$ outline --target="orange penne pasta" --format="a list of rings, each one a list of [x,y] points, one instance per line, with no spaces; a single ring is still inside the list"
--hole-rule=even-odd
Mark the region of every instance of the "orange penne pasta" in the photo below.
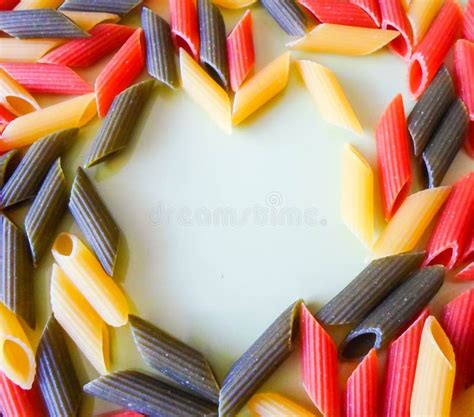
[[[29,94],[27,90],[10,76],[7,72],[0,68],[0,104],[4,106],[8,110],[16,116],[32,112],[41,108],[33,97]]]
[[[316,417],[316,414],[309,411],[290,400],[276,393],[261,393],[253,396],[248,403],[247,406],[253,417]]]

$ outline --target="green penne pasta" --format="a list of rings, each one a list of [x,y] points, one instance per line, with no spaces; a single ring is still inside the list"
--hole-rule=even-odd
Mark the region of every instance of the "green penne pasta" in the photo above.
[[[346,358],[354,358],[364,356],[373,348],[379,349],[384,347],[406,326],[412,321],[431,300],[442,286],[445,275],[445,268],[441,266],[434,266],[418,270],[395,290],[354,329],[349,334],[343,342],[340,348],[341,355]]]
[[[4,183],[7,178],[10,168],[11,163],[14,158],[18,153],[18,149],[14,149],[0,156],[0,189],[3,187]]]
[[[122,16],[128,13],[140,4],[141,4],[143,0],[74,0],[65,0],[63,4],[61,5],[60,10],[84,11],[95,12],[106,12]]]
[[[147,363],[171,380],[177,383],[181,388],[202,398],[217,404],[219,400],[219,387],[208,362],[201,353],[171,336],[165,332],[142,319],[132,315],[129,318],[134,339],[139,351]]]
[[[77,416],[81,400],[82,394],[81,386],[77,377],[62,329],[59,324],[52,315],[47,323],[42,335],[37,351],[36,357],[37,363],[37,379],[50,417],[73,417]]]
[[[456,96],[454,84],[447,68],[443,65],[438,72],[436,76],[421,97],[411,112],[408,118],[408,128],[412,139],[415,156],[419,156],[423,151],[426,145],[435,131],[441,120]]]
[[[146,46],[147,71],[151,77],[172,88],[178,87],[178,77],[174,53],[174,47],[172,42],[170,25],[167,22],[147,7],[143,7],[141,14],[141,21],[145,36]]]
[[[84,31],[67,17],[63,14],[53,9],[34,9],[30,10],[5,11],[0,13],[0,30],[13,37],[21,39],[38,38],[74,38],[89,37],[88,33]]]
[[[350,324],[355,325],[362,321],[367,315],[373,309],[402,282],[415,270],[419,268],[424,258],[425,252],[411,252],[403,254],[390,256],[377,259],[373,261],[353,280],[338,294],[317,312],[317,319],[325,325],[343,325]]]
[[[81,167],[79,167],[72,187],[69,202],[69,209],[75,221],[83,234],[93,249],[107,274],[112,277],[117,256],[120,233],[119,229],[111,215],[97,191]]]
[[[306,33],[307,20],[304,13],[298,6],[294,0],[262,0],[261,3],[264,8],[275,21],[288,35],[303,37]]]
[[[134,85],[128,88],[118,95],[114,100],[102,126],[93,143],[85,162],[84,166],[87,168],[101,162],[106,158],[115,153],[125,148],[128,143],[139,118],[138,116],[142,110],[153,88],[154,82],[149,80]]]
[[[5,215],[0,213],[0,300],[11,310],[23,319],[31,328],[35,328],[35,314],[34,289],[31,271],[31,262],[28,251],[26,240],[22,231]]]
[[[54,233],[66,210],[67,206],[67,184],[61,166],[60,158],[58,158],[51,167],[32,205],[29,210],[25,219],[25,229],[33,259],[34,266],[37,266],[39,261],[51,244],[54,237]]]
[[[138,371],[128,370],[99,377],[84,386],[84,391],[89,394],[121,406],[149,416],[160,417],[206,417],[217,416],[217,406],[207,402],[177,389]]]
[[[197,0],[198,13],[199,17],[200,39],[200,59],[202,65],[207,71],[223,88],[227,90],[229,86],[229,75],[227,55],[226,32],[224,20],[219,8],[209,0]]]
[[[288,356],[294,348],[294,340],[296,336],[299,313],[302,300],[298,300],[285,310],[238,360],[232,366],[224,381],[220,392],[219,407],[219,417],[230,417],[236,415],[254,393],[271,375]]]
[[[78,129],[69,129],[48,136],[36,142],[30,147],[18,166],[15,170],[2,189],[0,193],[1,206],[5,208],[34,197],[40,187],[43,180],[52,164],[62,153],[66,149],[67,143],[70,140],[77,134]]]
[[[461,99],[457,98],[453,102],[444,116],[430,141],[423,152],[422,157],[426,172],[428,187],[432,188],[440,186],[444,177],[464,142],[469,126],[469,114],[464,104]]]

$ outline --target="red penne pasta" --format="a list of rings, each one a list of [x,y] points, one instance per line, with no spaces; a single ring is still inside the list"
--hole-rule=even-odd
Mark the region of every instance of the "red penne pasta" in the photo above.
[[[114,411],[98,415],[98,416],[95,417],[144,417],[143,415],[134,411],[126,410],[116,410],[118,411]]]
[[[386,220],[390,220],[408,194],[412,181],[412,177],[409,148],[409,142],[408,131],[402,96],[399,93],[388,106],[382,115],[377,125],[375,137],[376,137],[377,160],[382,189],[383,205]]]
[[[413,44],[413,37],[410,23],[409,22],[404,8],[400,0],[380,0],[380,6],[382,22],[381,25],[383,29],[391,29],[400,32],[400,36],[394,39],[390,44],[391,50],[406,60],[408,60],[412,54]]]
[[[384,394],[382,406],[382,417],[410,417],[410,405],[412,392],[414,381],[419,348],[423,327],[426,319],[429,315],[429,311],[424,309],[410,327],[389,345],[387,353],[384,388]]]
[[[417,98],[421,95],[437,73],[451,47],[456,40],[462,27],[462,23],[463,19],[461,7],[456,0],[447,0],[425,36],[416,48],[409,62],[409,88],[411,93]]]
[[[375,28],[377,26],[373,19],[363,10],[358,6],[348,1],[339,1],[335,2],[332,0],[298,0],[299,4],[302,6],[320,22],[325,23]]]
[[[31,93],[67,94],[76,95],[82,95],[93,91],[92,87],[76,73],[67,66],[57,64],[27,63],[1,63],[0,67],[4,70],[14,79]]]
[[[464,281],[469,281],[474,280],[474,262],[472,262],[458,272],[455,277],[457,280]]]
[[[0,135],[6,127],[11,121],[15,119],[16,116],[14,115],[6,109],[1,105],[0,106]]]
[[[469,385],[472,381],[468,380],[471,372],[471,367],[474,363],[472,361],[472,353],[474,350],[474,288],[463,293],[445,306],[442,312],[440,323],[445,331],[450,340],[454,350],[456,359],[456,380],[455,387],[460,388],[464,388]]]
[[[378,367],[378,361],[375,349],[371,349],[369,353],[364,358],[351,375],[348,380],[345,389],[345,417],[377,417],[377,397],[378,385],[377,381]]]
[[[176,48],[182,48],[192,56],[195,60],[199,62],[200,46],[198,19],[196,5],[194,0],[169,0],[170,20],[172,38]]]
[[[456,279],[465,281],[470,280],[474,280],[474,231],[471,225],[471,235],[468,239],[463,253],[462,262],[469,263],[464,268],[459,271],[455,277]]]
[[[95,85],[98,113],[99,117],[105,117],[112,102],[117,95],[128,87],[140,73],[144,67],[145,63],[145,55],[143,30],[139,27],[135,32],[125,43],[104,68],[96,79]]]
[[[461,179],[454,185],[437,223],[428,245],[424,266],[442,264],[450,269],[457,265],[462,258],[465,245],[467,245],[473,221],[474,205],[474,171]]]
[[[0,11],[12,10],[20,1],[21,0],[0,0]]]
[[[72,40],[64,44],[53,50],[41,58],[38,62],[54,64],[60,64],[72,67],[87,67],[92,65],[105,56],[122,46],[126,41],[134,32],[134,28],[126,26],[114,24],[99,24],[90,31],[90,37]]]
[[[0,412],[5,417],[48,417],[42,397],[37,382],[33,386],[31,390],[24,390],[9,380],[7,376],[2,372],[0,372]]]
[[[454,59],[456,76],[458,91],[461,98],[469,111],[470,119],[474,121],[474,43],[464,40],[458,40],[455,45],[454,52]]]
[[[329,417],[336,417],[341,415],[340,406],[340,397],[338,383],[338,367],[337,350],[334,342],[324,329],[309,311],[303,303],[301,308],[300,321],[301,355],[301,364],[303,385],[310,398],[323,415]]]
[[[466,152],[470,157],[474,159],[474,122],[470,122],[468,133],[466,139],[464,143],[464,148]]]
[[[376,27],[380,27],[381,23],[381,14],[378,0],[350,0],[351,3],[358,6],[370,16],[374,23]]]
[[[255,62],[255,55],[252,28],[252,18],[251,11],[248,10],[229,35],[227,39],[227,48],[231,88],[235,93],[253,69]]]
[[[464,15],[463,36],[464,38],[472,42],[474,42],[474,0],[468,0],[464,11]]]

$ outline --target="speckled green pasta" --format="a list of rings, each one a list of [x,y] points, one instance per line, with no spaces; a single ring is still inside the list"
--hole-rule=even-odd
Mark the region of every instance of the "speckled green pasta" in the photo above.
[[[120,235],[120,231],[118,227],[97,191],[81,167],[79,167],[72,187],[69,203],[69,209],[75,221],[83,234],[93,249],[107,274],[112,277],[117,256]]]
[[[306,32],[306,27],[307,23],[305,15],[295,2],[292,0],[262,0],[261,3],[266,10],[287,34],[293,36],[304,36]]]
[[[220,392],[219,411],[219,417],[230,417],[236,415],[254,393],[271,375],[288,356],[294,348],[294,341],[297,334],[297,326],[300,308],[302,300],[298,300],[285,310],[239,359],[233,364],[225,379]]]
[[[7,178],[8,172],[13,158],[18,154],[18,150],[14,149],[0,156],[0,189],[3,187],[4,183]]]
[[[174,53],[174,49],[172,41],[170,25],[163,19],[147,7],[143,7],[141,14],[141,23],[144,31],[146,46],[146,56],[147,70],[150,76],[164,84],[172,88],[178,87],[178,77]]]
[[[59,324],[52,315],[44,330],[38,347],[36,356],[37,366],[37,379],[50,417],[75,417],[78,412],[82,395],[82,390],[74,368],[66,342],[63,331]]]
[[[34,289],[31,271],[31,262],[28,251],[26,240],[22,231],[5,215],[0,213],[0,300],[11,310],[25,320],[31,328],[35,328],[35,314]]]
[[[142,3],[143,0],[65,0],[63,4],[61,5],[60,10],[86,11],[93,12],[105,12],[115,14],[122,16],[126,14]]]
[[[413,320],[416,316],[431,300],[442,286],[445,275],[445,268],[441,266],[434,266],[419,270],[403,283],[360,323],[355,329],[351,331],[342,344],[340,348],[341,355],[346,358],[354,358],[364,356],[373,348],[379,349],[384,347],[408,324]]]
[[[11,36],[21,39],[36,38],[75,38],[88,37],[89,35],[63,14],[53,9],[36,9],[30,10],[4,11],[0,13],[0,30]]]
[[[462,146],[468,130],[469,124],[469,116],[466,108],[461,99],[457,98],[451,105],[439,125],[433,136],[423,152],[422,157],[426,172],[427,177],[428,187],[431,188],[440,186],[445,175]]]
[[[63,171],[62,171],[60,159],[58,158],[51,167],[32,205],[29,210],[25,219],[25,229],[28,239],[33,259],[33,264],[36,266],[52,242],[56,228],[63,216],[67,207],[67,186]]]
[[[206,417],[217,416],[217,406],[207,402],[177,389],[141,372],[129,370],[114,373],[97,378],[84,386],[84,391],[89,394],[121,406],[149,416],[158,417]]]
[[[209,0],[197,0],[198,13],[199,17],[200,41],[200,56],[201,64],[207,71],[223,88],[228,89],[229,85],[229,75],[227,55],[226,30],[223,17],[219,9]]]
[[[367,315],[374,308],[416,269],[421,265],[425,254],[424,252],[411,252],[402,254],[384,257],[373,261],[337,295],[318,311],[317,316],[318,320],[325,325],[341,325],[350,324],[354,325],[360,323]]]
[[[0,194],[2,207],[8,207],[34,197],[40,187],[43,180],[52,164],[62,153],[66,149],[67,143],[70,140],[77,134],[78,129],[69,129],[48,136],[36,142],[30,147],[18,166],[15,170],[2,189]]]
[[[134,85],[126,89],[115,98],[108,112],[104,122],[93,143],[84,164],[86,168],[90,167],[101,162],[106,158],[115,153],[125,148],[128,143],[139,118],[140,113],[149,97],[154,84],[153,80],[149,80]]]
[[[145,361],[158,371],[181,386],[186,391],[217,404],[219,399],[219,388],[209,364],[203,355],[198,351],[185,344],[144,320],[138,317],[132,315],[129,318],[134,339],[138,349]]]
[[[437,74],[411,112],[408,118],[408,128],[413,144],[415,156],[419,156],[422,153],[426,145],[435,131],[441,120],[456,96],[453,81],[447,68],[443,65],[440,69]]]

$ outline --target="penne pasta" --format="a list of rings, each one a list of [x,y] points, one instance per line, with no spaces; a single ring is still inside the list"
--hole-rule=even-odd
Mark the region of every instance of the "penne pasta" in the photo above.
[[[118,15],[110,13],[100,12],[69,11],[65,10],[61,12],[75,23],[79,27],[88,32],[92,29],[99,24],[108,23],[116,23],[121,19]]]
[[[340,127],[348,129],[358,135],[362,135],[363,131],[361,126],[334,73],[327,68],[315,62],[304,60],[299,60],[298,67],[303,79],[316,104],[321,115],[325,121]]]
[[[120,231],[110,212],[103,201],[92,183],[85,173],[83,169],[79,167],[71,190],[69,202],[69,210],[78,226],[95,253],[105,271],[108,275],[113,276],[117,255],[120,236]]]
[[[185,92],[189,95],[192,100],[206,111],[213,121],[225,132],[230,134],[231,130],[231,110],[229,97],[225,90],[210,76],[206,73],[204,69],[195,61],[191,57],[184,49],[180,49],[180,66],[182,85]]]
[[[78,347],[85,356],[99,373],[106,374],[110,365],[109,338],[108,328],[105,323],[69,279],[57,264],[53,264],[51,280],[51,303],[54,316],[61,326]]]
[[[0,11],[8,10],[12,10],[19,2],[21,0],[3,0],[0,4]]]
[[[474,159],[474,121],[471,121],[469,125],[468,133],[464,143],[464,149],[468,156],[472,159]]]
[[[54,48],[60,45],[63,41],[56,39],[32,39],[24,40],[9,38],[0,38],[0,62],[18,62],[22,63],[29,62],[33,63],[38,61],[44,55]]]
[[[254,393],[271,375],[290,354],[294,347],[295,334],[302,300],[298,300],[286,309],[237,361],[232,365],[231,369],[225,378],[220,392],[219,405],[219,415],[233,416],[241,409]]]
[[[62,11],[76,11],[99,12],[110,13],[122,16],[128,13],[141,4],[143,0],[122,0],[118,1],[102,0],[65,0],[59,9]]]
[[[337,349],[334,342],[324,329],[312,315],[304,304],[302,303],[300,315],[301,375],[304,388],[314,404],[323,416],[338,416],[341,414],[340,405],[340,396],[338,382],[338,366]]]
[[[261,3],[263,7],[281,28],[290,36],[304,36],[307,26],[307,20],[305,15],[295,2],[294,0],[262,0]]]
[[[428,86],[435,76],[442,64],[447,54],[457,37],[462,23],[462,11],[457,0],[446,0],[444,5],[433,22],[424,38],[416,47],[410,59],[408,69],[409,87],[410,91],[415,98],[419,97]]]
[[[0,156],[0,190],[2,189],[5,183],[8,179],[11,173],[13,166],[13,162],[15,161],[18,154],[18,150],[12,150]]]
[[[24,114],[33,112],[40,109],[40,107],[36,100],[28,93],[28,91],[7,72],[2,68],[0,68],[0,104],[13,114],[17,116]]]
[[[262,69],[242,84],[242,85],[235,94],[232,111],[232,123],[236,125],[241,123],[265,104],[286,88],[288,81],[291,61],[291,57],[289,52],[283,54],[268,64]]]
[[[52,165],[41,186],[25,218],[24,224],[33,260],[33,265],[36,267],[52,242],[55,231],[65,212],[67,207],[67,184],[61,166],[60,157]]]
[[[408,118],[408,127],[413,144],[414,152],[415,156],[419,156],[423,151],[439,124],[439,123],[452,103],[456,96],[453,81],[446,66],[442,65],[432,82],[420,98],[411,112]]]
[[[138,116],[142,111],[151,93],[154,83],[151,79],[131,86],[118,95],[114,100],[108,113],[99,131],[92,144],[85,161],[84,166],[87,168],[104,161],[104,160],[127,146],[133,133],[135,127],[139,120]]]
[[[214,3],[215,4],[221,7],[229,9],[237,9],[244,8],[250,6],[255,3],[256,3],[256,0],[215,0]]]
[[[0,369],[10,380],[21,388],[27,390],[31,389],[35,377],[36,367],[34,353],[29,341],[16,315],[1,302],[0,303]]]
[[[0,302],[2,303],[17,316],[21,318],[33,329],[36,322],[34,292],[34,284],[30,266],[30,262],[27,245],[22,230],[17,227],[6,215],[0,213]]]
[[[290,400],[276,393],[260,393],[253,396],[247,404],[247,407],[250,411],[252,417],[286,417],[290,416],[295,417],[316,417],[316,415]]]
[[[429,315],[428,309],[424,309],[413,323],[396,339],[389,345],[387,353],[386,366],[384,382],[382,410],[382,416],[387,417],[410,417],[410,405],[418,355],[419,348],[423,327],[426,319]]]
[[[381,14],[379,5],[379,1],[375,0],[349,0],[351,3],[356,5],[368,14],[375,23],[376,27],[380,27],[381,23]]]
[[[209,0],[197,0],[200,35],[200,60],[201,64],[211,76],[216,81],[226,90],[228,90],[229,84],[229,79],[226,39],[226,31],[223,17],[219,9]]]
[[[7,126],[0,141],[0,151],[4,151],[29,145],[41,138],[61,131],[75,129],[83,126],[89,122],[96,114],[96,102],[94,93],[79,96],[22,116],[17,118]]]
[[[176,88],[179,83],[171,35],[171,30],[169,24],[147,7],[143,7],[141,14],[141,21],[145,36],[146,52],[146,62],[149,75],[171,88]]]
[[[431,316],[426,319],[422,333],[418,357],[414,384],[411,401],[410,414],[413,417],[420,417],[429,415],[444,416],[449,416],[450,412],[456,365],[454,352],[450,341],[435,317]]]
[[[464,10],[463,31],[463,37],[469,41],[474,42],[474,0],[467,0],[466,6]]]
[[[151,415],[167,417],[180,416],[216,416],[216,405],[207,402],[177,389],[169,385],[143,373],[132,370],[127,370],[113,373],[108,375],[102,376],[90,382],[84,386],[84,391],[88,394],[105,400],[137,412],[147,415]]]
[[[37,379],[50,417],[62,417],[77,416],[80,405],[82,394],[82,390],[69,352],[63,332],[59,324],[52,315],[46,325],[40,340],[36,355],[38,370]]]
[[[452,187],[446,186],[431,189],[423,190],[408,196],[392,219],[381,233],[372,250],[375,256],[378,257],[410,251],[415,247],[425,231],[449,195]]]
[[[128,303],[124,295],[121,290],[111,277],[106,274],[98,261],[85,245],[81,242],[77,236],[66,233],[62,233],[56,238],[52,249],[53,257],[72,282],[106,323],[111,326],[118,327],[125,325],[128,321]]]
[[[354,329],[348,335],[340,346],[340,352],[343,357],[348,359],[362,356],[366,354],[373,348],[380,349],[384,347],[407,325],[417,316],[436,294],[443,284],[446,272],[444,266],[435,266],[422,269],[414,273],[390,294]]]
[[[382,20],[381,25],[382,29],[390,29],[395,30],[400,33],[400,36],[390,42],[390,49],[405,60],[408,60],[412,54],[413,48],[413,34],[404,8],[400,0],[379,0]]]
[[[255,64],[255,54],[252,27],[252,15],[250,10],[247,10],[227,38],[227,50],[229,66],[229,70],[230,84],[232,91],[236,92],[249,75]]]
[[[318,25],[305,36],[286,45],[292,49],[306,51],[359,56],[371,54],[387,45],[391,41],[399,36],[399,32],[392,30],[376,29],[363,27],[349,26],[338,24],[325,23]],[[308,61],[299,61],[302,62],[310,62]]]
[[[160,373],[175,382],[182,389],[205,400],[217,404],[219,400],[219,387],[211,368],[208,362],[202,354],[198,351],[180,341],[144,320],[136,316],[131,315],[130,322],[133,336],[137,347],[144,360]]]
[[[341,208],[341,215],[344,222],[351,231],[361,242],[370,247],[372,243],[374,230],[374,178],[372,169],[369,164],[364,158],[353,146],[346,144],[343,151],[342,161]]]
[[[470,120],[474,121],[474,43],[464,40],[458,40],[455,45],[454,50],[454,59],[456,76],[458,83],[458,90],[461,98],[465,104],[469,112]]]
[[[176,49],[182,48],[197,61],[199,61],[200,51],[199,26],[196,5],[194,0],[169,0],[170,20],[172,38],[175,45]]]
[[[4,107],[5,106],[0,105],[0,135],[6,127],[11,121],[15,119],[15,115],[14,115]]]
[[[15,6],[15,10],[19,10],[40,9],[46,9],[44,8],[57,9],[63,2],[63,0],[22,0]]]
[[[462,392],[455,397],[452,405],[450,417],[472,417],[472,411],[474,408],[474,385],[473,385]]]
[[[469,281],[474,280],[474,262],[469,263],[469,264],[456,274],[455,278],[458,280],[463,281]]]
[[[408,19],[411,25],[413,36],[413,44],[416,46],[424,37],[441,8],[443,6],[444,0],[433,0],[429,1],[423,0],[411,0],[407,13]]]
[[[144,415],[137,413],[133,411],[123,410],[116,410],[118,411],[113,411],[108,413],[102,414],[101,414],[97,417],[144,417]]]
[[[373,260],[370,264],[339,293],[318,311],[316,317],[324,326],[347,325],[357,325],[376,307],[398,286],[411,275],[411,273],[420,267],[424,256],[424,252],[409,252],[403,254],[390,256]]]

